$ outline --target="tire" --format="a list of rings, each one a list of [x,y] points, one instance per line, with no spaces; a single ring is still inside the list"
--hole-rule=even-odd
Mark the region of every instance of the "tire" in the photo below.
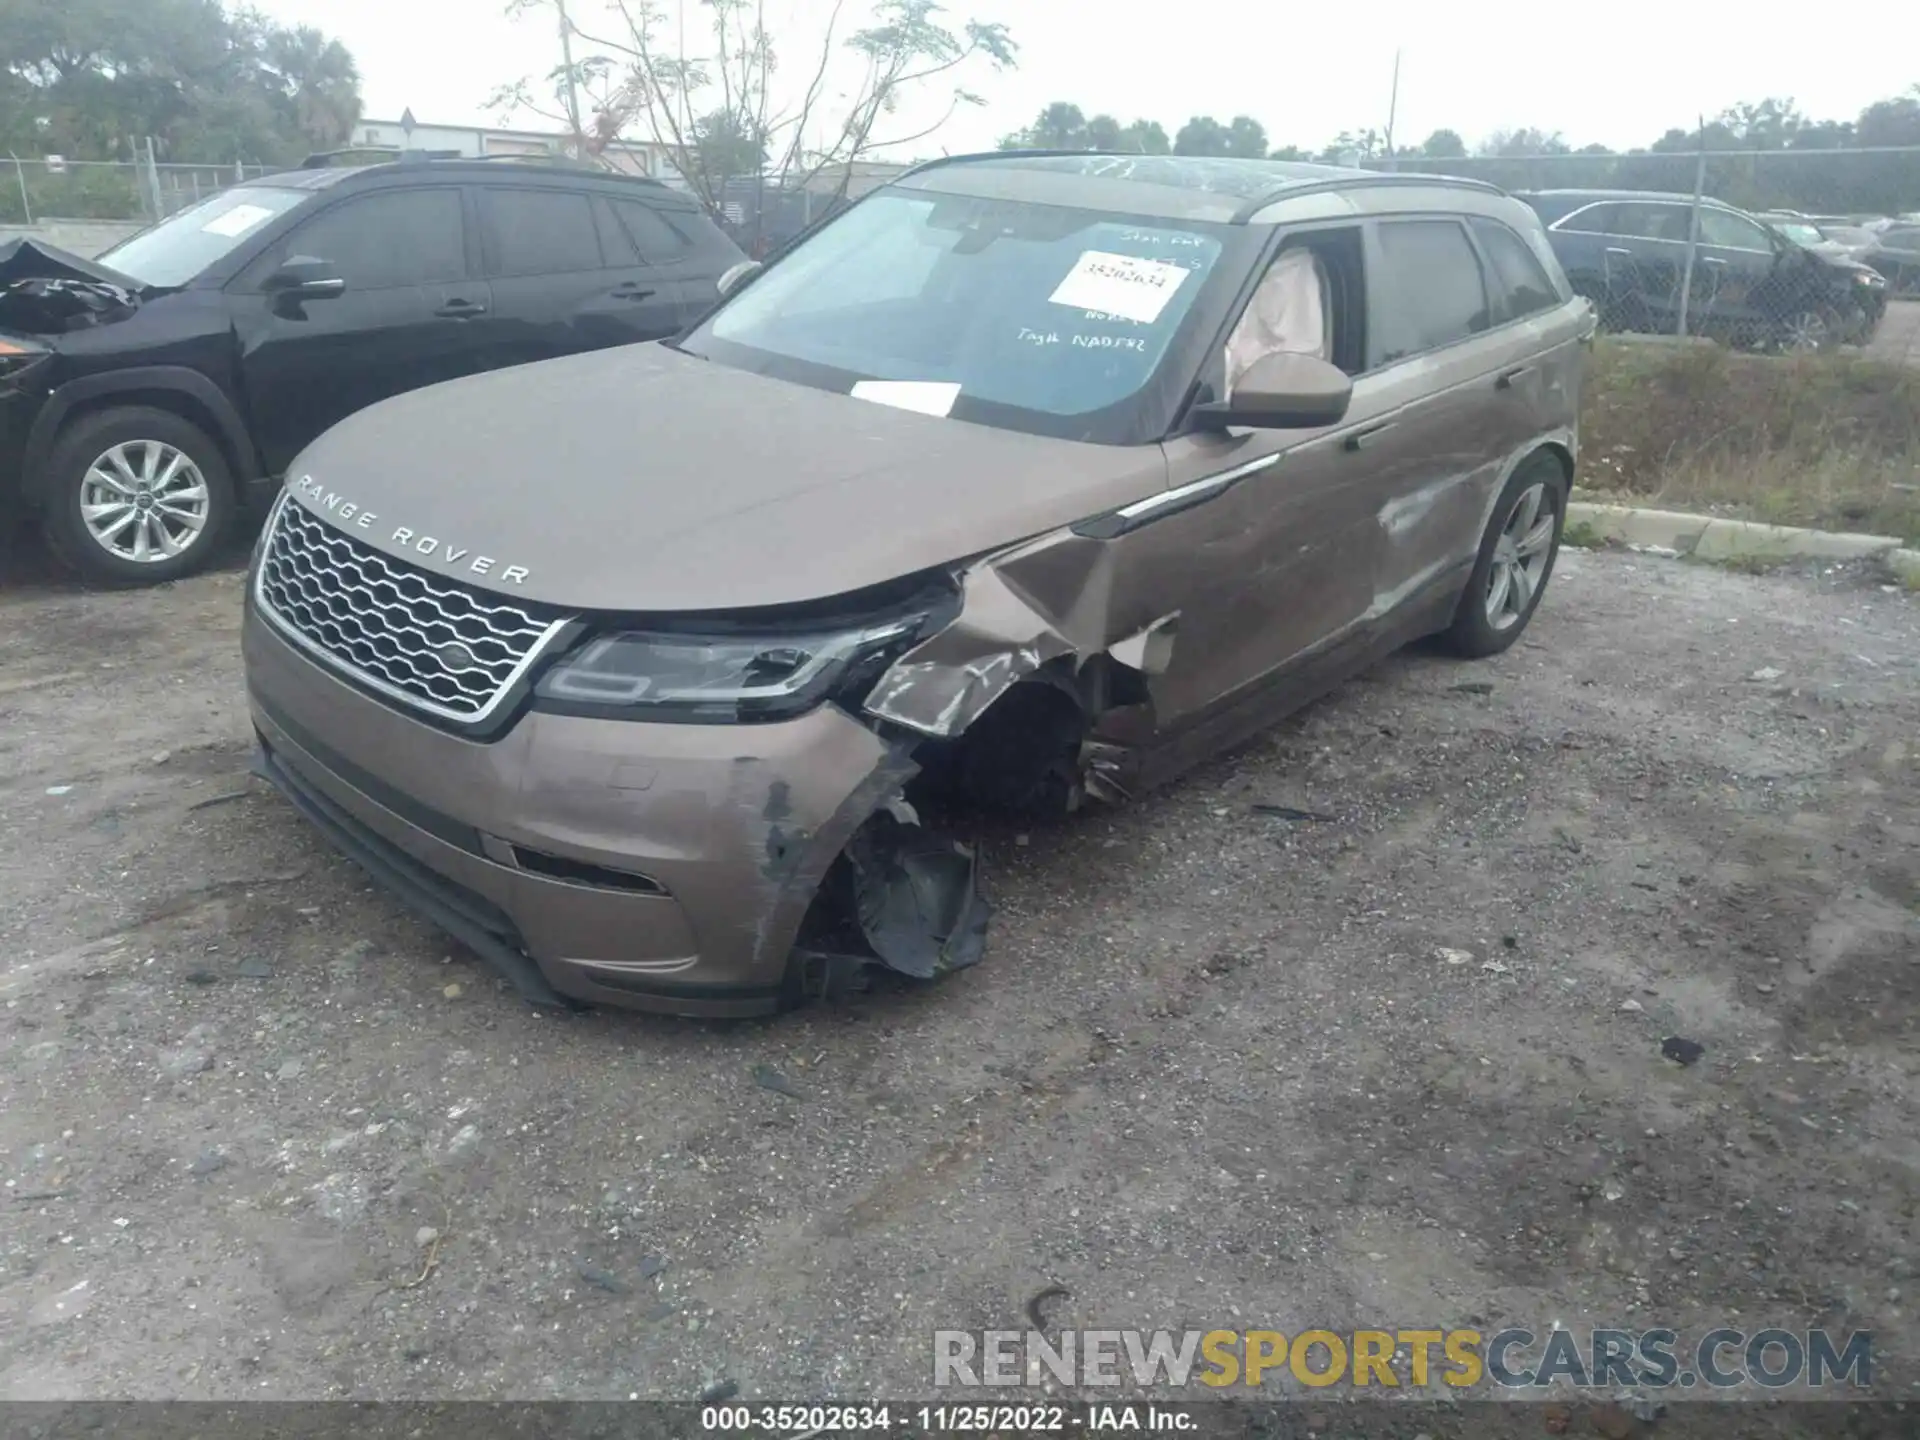
[[[1444,647],[1465,658],[1485,658],[1504,652],[1523,634],[1547,587],[1556,560],[1565,513],[1569,482],[1559,460],[1551,454],[1537,453],[1521,463],[1503,489],[1481,541],[1476,561],[1450,624],[1439,636]],[[1518,610],[1513,609],[1510,526],[1518,520],[1523,503],[1537,490],[1537,508],[1521,536],[1535,535],[1544,520],[1547,527],[1542,549],[1533,554],[1533,563],[1523,568],[1529,582],[1526,598]],[[1491,613],[1499,567],[1507,567],[1507,588],[1501,591],[1498,622]]]
[[[230,469],[218,444],[195,424],[167,410],[131,406],[86,413],[59,436],[50,453],[43,530],[56,556],[88,581],[122,587],[163,583],[197,572],[216,556],[233,522],[237,508]]]

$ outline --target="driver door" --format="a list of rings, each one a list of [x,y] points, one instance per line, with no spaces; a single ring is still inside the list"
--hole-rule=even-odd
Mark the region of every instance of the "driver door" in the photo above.
[[[471,322],[486,315],[492,298],[486,283],[471,279],[464,196],[459,185],[438,184],[351,195],[317,214],[268,248],[227,289],[238,346],[241,384],[267,475],[280,475],[308,442],[345,417],[390,395],[486,369],[483,340]],[[338,296],[300,301],[261,293],[266,277],[295,255],[330,261],[346,283]]]

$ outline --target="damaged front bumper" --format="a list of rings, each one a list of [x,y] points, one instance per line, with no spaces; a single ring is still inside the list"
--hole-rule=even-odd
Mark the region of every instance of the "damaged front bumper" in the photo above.
[[[980,957],[987,918],[969,854],[923,829],[900,795],[917,768],[905,749],[839,708],[827,705],[785,722],[741,726],[651,724],[531,712],[500,740],[476,745],[375,703],[296,652],[251,610],[244,631],[250,705],[263,754],[257,768],[354,859],[420,913],[462,939],[537,1004],[583,1001],[691,1015],[742,1016],[769,1013],[877,963],[924,978],[971,963]]]

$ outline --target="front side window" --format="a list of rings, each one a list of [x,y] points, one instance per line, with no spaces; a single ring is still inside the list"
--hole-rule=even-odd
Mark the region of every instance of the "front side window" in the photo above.
[[[279,241],[250,265],[247,280],[255,286],[283,263],[296,256],[322,259],[332,263],[351,291],[370,291],[464,279],[466,270],[461,198],[455,186],[381,191],[347,199],[329,208]]]
[[[681,343],[691,352],[788,380],[870,396],[910,397],[915,407],[1009,428],[1110,443],[1137,443],[1152,427],[1142,412],[1187,319],[1210,297],[1230,226],[1125,217],[1052,205],[915,192],[888,192],[871,197],[820,229],[745,288]]]
[[[1553,308],[1560,303],[1559,295],[1541,262],[1524,240],[1511,229],[1498,221],[1477,219],[1471,222],[1490,263],[1494,285],[1503,297],[1507,319],[1516,319]]]
[[[1489,302],[1480,263],[1460,222],[1449,220],[1383,221],[1378,228],[1380,264],[1371,278],[1370,311],[1374,318],[1373,364],[1383,365],[1455,342],[1486,330],[1490,323]]]
[[[1754,221],[1730,211],[1704,206],[1700,212],[1699,241],[1709,245],[1770,253],[1773,247],[1764,228]],[[1818,234],[1809,225],[1806,230]]]

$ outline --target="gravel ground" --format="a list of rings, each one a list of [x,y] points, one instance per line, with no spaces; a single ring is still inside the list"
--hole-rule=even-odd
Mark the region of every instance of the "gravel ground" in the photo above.
[[[1040,832],[983,837],[997,918],[986,962],[945,982],[738,1026],[616,1015],[542,1016],[380,894],[245,775],[247,732],[236,651],[237,573],[127,595],[18,584],[0,602],[0,1390],[8,1397],[687,1397],[726,1377],[749,1399],[926,1395],[933,1328],[1015,1325],[1028,1296],[1057,1282],[1056,1325],[1136,1327],[1562,1323],[1872,1327],[1881,1393],[1913,1393],[1920,900],[1920,604],[1850,574],[1744,576],[1634,555],[1567,553],[1528,639],[1478,667],[1409,652],[1163,794]],[[1670,1035],[1706,1047],[1689,1068],[1661,1058]]]

